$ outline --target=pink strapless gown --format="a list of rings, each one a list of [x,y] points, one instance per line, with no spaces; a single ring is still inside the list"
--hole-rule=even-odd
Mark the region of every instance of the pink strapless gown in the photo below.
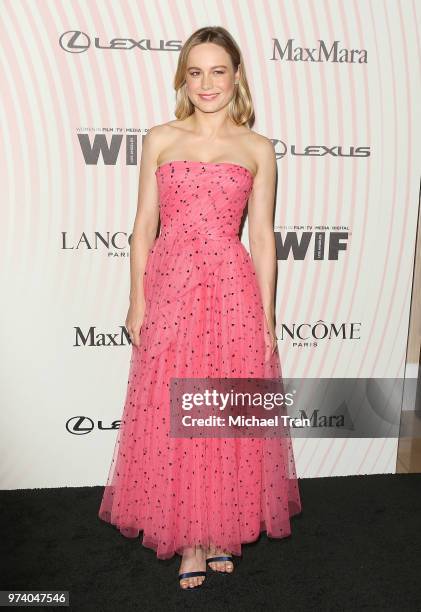
[[[155,550],[159,559],[170,558],[188,546],[212,544],[239,557],[242,543],[253,542],[264,529],[269,537],[282,538],[291,534],[290,517],[302,511],[290,437],[264,438],[179,438],[169,437],[169,378],[174,377],[203,378],[282,377],[278,352],[265,362],[265,348],[269,334],[252,259],[238,237],[239,226],[253,183],[253,176],[245,167],[232,163],[213,163],[179,160],[165,163],[156,170],[160,204],[161,232],[149,252],[143,279],[146,304],[139,348],[133,345],[124,410],[108,478],[99,511],[100,518],[116,526],[125,537],[136,537],[143,531],[142,545]]]

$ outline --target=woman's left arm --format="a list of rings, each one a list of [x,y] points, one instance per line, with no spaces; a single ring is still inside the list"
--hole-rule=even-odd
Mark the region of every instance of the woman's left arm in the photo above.
[[[275,298],[275,285],[277,265],[275,238],[273,227],[275,202],[276,158],[273,146],[269,139],[262,136],[256,151],[258,169],[254,181],[248,204],[248,226],[250,250],[260,288],[263,306],[272,342],[272,352],[277,348],[275,312],[274,302]]]

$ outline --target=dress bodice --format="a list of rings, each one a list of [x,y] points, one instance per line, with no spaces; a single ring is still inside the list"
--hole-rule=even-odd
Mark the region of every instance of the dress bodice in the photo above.
[[[234,237],[238,234],[242,215],[252,188],[254,177],[250,170],[241,165],[229,162],[206,162],[181,160],[163,163],[155,170],[158,184],[161,222],[161,236],[182,237],[198,234],[205,235],[210,238]]]
[[[254,271],[250,256],[239,238],[239,229],[243,212],[252,189],[254,178],[250,170],[240,165],[228,162],[212,163],[182,160],[163,163],[156,169],[161,223],[160,233],[149,250],[144,275],[144,287],[147,306],[145,317],[144,334],[153,334],[155,328],[160,330],[159,341],[148,343],[148,357],[157,356],[174,337],[175,330],[165,322],[182,315],[187,295],[198,287],[211,285],[219,275],[226,276],[226,282],[231,283],[233,278],[233,269],[255,282]],[[155,317],[150,326],[148,322],[152,304],[155,304]]]

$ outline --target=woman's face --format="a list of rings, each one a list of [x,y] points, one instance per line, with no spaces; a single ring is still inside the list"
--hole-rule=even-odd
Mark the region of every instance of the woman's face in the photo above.
[[[192,48],[188,56],[186,75],[186,83],[187,93],[192,103],[203,112],[214,112],[222,108],[230,102],[234,93],[235,83],[238,79],[240,73],[234,71],[230,55],[219,45],[212,43],[202,43]]]

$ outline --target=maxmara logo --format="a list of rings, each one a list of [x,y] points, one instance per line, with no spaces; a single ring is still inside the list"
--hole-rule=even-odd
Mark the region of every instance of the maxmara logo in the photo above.
[[[76,326],[74,327],[75,333],[74,347],[110,347],[131,345],[130,337],[126,328],[123,325],[119,327],[119,331],[114,333],[101,331],[94,326],[92,326],[88,329],[84,331],[80,327]]]
[[[367,50],[352,49],[348,49],[341,46],[340,41],[336,40],[332,43],[327,43],[319,38],[317,47],[305,47],[297,45],[294,41],[294,39],[290,39],[282,46],[278,39],[273,39],[273,50],[271,60],[279,60],[299,62],[310,62],[357,63],[367,63]]]

